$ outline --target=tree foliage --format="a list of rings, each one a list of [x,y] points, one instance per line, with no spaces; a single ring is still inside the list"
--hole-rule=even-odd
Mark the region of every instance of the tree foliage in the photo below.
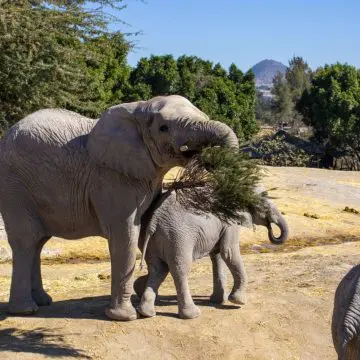
[[[286,122],[294,128],[301,126],[303,123],[302,115],[297,111],[296,107],[304,91],[309,90],[311,83],[312,71],[304,59],[296,56],[289,60],[289,65],[284,76],[280,72],[274,77],[272,92],[274,96],[272,103],[272,111],[275,122],[280,123]]]
[[[313,126],[315,131],[315,136],[317,140],[333,149],[343,149],[350,148],[358,154],[360,154],[360,71],[354,67],[346,64],[337,63],[333,65],[326,65],[316,71],[313,78],[311,88],[305,91],[298,105],[299,109],[304,116],[307,123]]]
[[[151,56],[149,59],[145,58],[141,58],[137,65],[130,74],[130,81],[133,86],[141,86],[141,84],[146,85],[148,89],[147,98],[160,95],[168,95],[176,92],[179,74],[178,74],[176,61],[174,59],[171,55],[167,55],[163,56]]]
[[[290,87],[285,77],[281,73],[277,73],[273,81],[273,85],[272,92],[274,96],[273,105],[274,110],[276,119],[280,123],[285,122],[289,122],[292,120],[294,105],[292,99]]]
[[[0,0],[0,118],[2,131],[26,115],[41,108],[58,107],[70,109],[92,117],[98,117],[104,109],[118,102],[142,100],[160,95],[179,94],[186,97],[214,119],[222,121],[232,127],[240,139],[249,139],[257,130],[255,115],[255,92],[254,77],[251,72],[244,74],[233,63],[228,71],[221,66],[194,56],[182,56],[177,59],[170,55],[156,56],[141,59],[135,68],[131,69],[127,63],[127,56],[131,46],[124,35],[118,32],[113,33],[107,30],[107,23],[115,18],[107,16],[103,9],[104,5],[116,7],[120,11],[122,1],[106,0],[15,0]]]
[[[255,112],[256,114],[256,119],[268,125],[275,125],[277,121],[274,112],[274,108],[273,99],[268,97],[266,97],[259,91],[257,91],[256,104]]]
[[[119,33],[113,34],[105,34],[89,40],[86,43],[88,54],[86,58],[87,90],[84,101],[86,108],[77,110],[91,117],[96,117],[109,106],[120,102],[124,100],[130,90],[129,77],[131,70],[127,63],[127,57],[129,50],[129,44],[125,39],[123,35]]]
[[[228,72],[218,64],[214,65],[210,62],[194,56],[184,56],[174,59],[171,55],[153,56],[149,58],[142,58],[132,71],[130,77],[130,83],[133,91],[129,95],[129,100],[146,99],[158,95],[177,94],[185,96],[213,119],[224,122],[234,129],[239,139],[248,139],[258,130],[255,118],[255,108],[256,94],[253,74],[251,72],[244,74],[232,63]]]
[[[308,64],[303,58],[298,56],[295,56],[289,60],[289,65],[285,74],[286,81],[290,89],[291,94],[294,105],[299,101],[304,91],[309,89],[311,85],[312,72]]]
[[[111,86],[108,82],[112,74],[104,75],[97,74],[105,77],[104,81],[95,76],[98,65],[94,65],[105,56],[94,44],[94,40],[104,51],[106,42],[111,42],[111,52],[118,51],[122,52],[122,60],[126,56],[128,49],[128,43],[118,34],[110,35],[106,28],[108,19],[104,13],[98,9],[92,10],[85,6],[89,3],[95,3],[99,6],[109,5],[117,7],[121,2],[108,0],[96,1],[55,0],[51,1],[32,0],[0,0],[0,116],[3,122],[3,129],[15,122],[32,111],[45,107],[62,107],[77,110],[81,112],[94,114],[94,108],[103,108],[102,104],[106,99],[107,88]],[[95,66],[89,71],[88,63]],[[112,66],[108,62],[106,71]]]

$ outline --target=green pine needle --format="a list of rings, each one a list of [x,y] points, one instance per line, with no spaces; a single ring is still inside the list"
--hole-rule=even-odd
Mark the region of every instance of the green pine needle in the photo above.
[[[211,212],[225,222],[237,221],[241,219],[241,212],[246,211],[255,212],[262,204],[266,193],[259,193],[254,190],[261,178],[261,169],[253,160],[249,160],[247,155],[234,149],[229,148],[211,147],[205,149],[191,160],[179,174],[176,180],[170,185],[169,189],[176,191],[178,201],[188,208],[192,208],[196,212]]]

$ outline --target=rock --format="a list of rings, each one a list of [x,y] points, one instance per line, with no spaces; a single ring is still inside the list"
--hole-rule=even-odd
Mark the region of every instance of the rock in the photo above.
[[[2,246],[0,246],[0,262],[8,261],[12,259],[12,257],[11,250]]]

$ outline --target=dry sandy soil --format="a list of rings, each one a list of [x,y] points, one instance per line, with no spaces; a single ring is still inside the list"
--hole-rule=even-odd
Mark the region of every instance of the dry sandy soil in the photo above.
[[[211,264],[208,258],[194,264],[190,279],[192,293],[202,312],[200,318],[193,320],[178,320],[174,286],[170,276],[161,287],[156,317],[125,323],[108,321],[102,312],[108,301],[110,288],[109,265],[105,239],[90,238],[72,242],[56,239],[49,241],[43,256],[43,274],[45,287],[54,298],[53,305],[43,308],[33,317],[9,317],[6,313],[11,271],[8,248],[5,241],[0,242],[0,359],[86,358],[91,359],[260,359],[278,360],[303,359],[337,359],[332,343],[330,327],[334,292],[339,281],[352,266],[360,261],[360,215],[344,212],[345,206],[360,210],[360,173],[296,168],[266,168],[265,188],[277,188],[270,192],[279,208],[283,211],[291,229],[291,236],[286,245],[278,247],[269,246],[265,229],[243,230],[240,243],[249,277],[247,305],[239,307],[228,303],[221,306],[212,306],[207,299],[211,291]],[[317,220],[303,214],[316,215]],[[134,294],[134,303],[139,301]]]

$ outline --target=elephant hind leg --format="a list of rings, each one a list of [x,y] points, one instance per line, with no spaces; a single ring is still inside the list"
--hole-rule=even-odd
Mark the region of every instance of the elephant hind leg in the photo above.
[[[145,289],[143,293],[141,298],[141,302],[137,310],[143,316],[147,317],[151,317],[156,315],[155,307],[154,306],[159,287],[165,279],[169,272],[169,268],[163,261],[158,258],[152,260],[152,262],[148,268],[149,273],[147,277],[148,278]]]
[[[192,262],[192,254],[181,253],[177,254],[179,259],[181,259],[180,263],[175,261],[169,265],[171,274],[174,280],[175,285],[178,299],[179,317],[183,319],[193,319],[199,317],[200,313],[200,309],[194,304],[190,291],[188,281],[188,276],[191,268]]]
[[[32,286],[31,292],[33,300],[35,301],[38,306],[46,306],[51,304],[52,300],[51,296],[46,293],[43,287],[41,273],[41,253],[42,249],[45,244],[51,237],[43,237],[36,245],[36,249],[32,269],[32,276],[31,280]]]
[[[240,253],[239,240],[239,235],[237,227],[229,227],[224,233],[220,243],[220,250],[221,256],[224,261],[228,267],[232,275],[234,280],[234,284],[231,292],[228,298],[229,301],[236,304],[242,305],[246,303],[245,289],[247,281],[247,277],[244,264]]]

